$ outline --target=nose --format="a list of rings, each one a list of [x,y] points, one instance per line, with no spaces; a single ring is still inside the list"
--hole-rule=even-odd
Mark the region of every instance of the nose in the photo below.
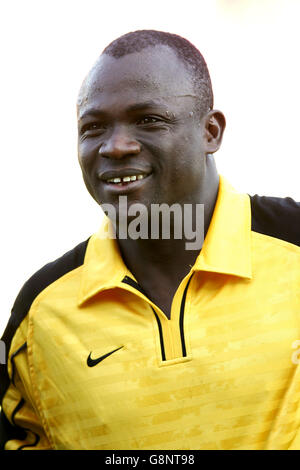
[[[141,146],[130,134],[126,129],[120,127],[114,130],[101,145],[98,152],[100,156],[108,158],[120,159],[126,157],[126,156],[137,155],[141,152]]]

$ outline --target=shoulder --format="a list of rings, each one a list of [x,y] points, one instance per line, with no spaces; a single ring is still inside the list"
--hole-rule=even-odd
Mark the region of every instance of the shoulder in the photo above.
[[[37,295],[48,286],[67,273],[83,264],[86,249],[89,238],[82,242],[55,260],[48,263],[32,275],[25,283],[19,293],[14,303],[12,310],[19,310],[28,309]]]
[[[88,239],[80,243],[70,250],[58,258],[48,263],[32,275],[24,284],[17,296],[13,305],[10,318],[2,338],[8,351],[12,339],[17,329],[26,316],[34,300],[44,289],[61,277],[83,264],[89,237]]]
[[[300,246],[300,203],[289,197],[281,198],[277,197],[263,196],[256,195],[249,195],[251,204],[251,209],[252,231],[278,238],[293,244]]]

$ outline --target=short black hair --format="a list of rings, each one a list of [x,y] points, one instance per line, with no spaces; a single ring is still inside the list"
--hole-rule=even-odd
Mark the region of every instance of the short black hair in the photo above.
[[[113,41],[103,50],[102,54],[106,54],[115,58],[120,58],[128,54],[140,51],[148,47],[160,45],[165,45],[171,48],[176,54],[179,59],[183,62],[190,74],[193,82],[196,95],[200,97],[196,105],[198,112],[202,115],[213,108],[213,94],[210,76],[205,60],[199,50],[191,43],[186,39],[176,34],[153,30],[138,30],[121,36]]]

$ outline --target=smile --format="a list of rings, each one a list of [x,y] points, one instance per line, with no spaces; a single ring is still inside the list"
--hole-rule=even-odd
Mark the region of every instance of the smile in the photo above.
[[[105,180],[106,183],[117,184],[122,185],[125,183],[127,184],[134,181],[143,179],[148,175],[142,174],[138,174],[134,175],[130,175],[121,177],[110,178]]]
[[[131,193],[142,188],[146,182],[151,178],[152,172],[147,169],[147,171],[141,169],[133,168],[125,168],[117,170],[105,171],[103,173],[97,174],[104,184],[105,190],[112,194],[118,195]]]

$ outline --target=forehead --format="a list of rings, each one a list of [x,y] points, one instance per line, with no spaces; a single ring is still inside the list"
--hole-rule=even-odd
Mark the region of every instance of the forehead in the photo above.
[[[134,102],[150,100],[157,100],[171,102],[173,98],[184,96],[194,96],[193,85],[190,75],[184,64],[177,57],[175,53],[168,46],[157,46],[145,49],[137,53],[132,53],[117,59],[104,54],[99,59],[86,79],[81,89],[78,100],[78,110],[80,115],[88,111],[89,107],[101,106],[102,104],[115,102],[120,103],[125,100]]]

